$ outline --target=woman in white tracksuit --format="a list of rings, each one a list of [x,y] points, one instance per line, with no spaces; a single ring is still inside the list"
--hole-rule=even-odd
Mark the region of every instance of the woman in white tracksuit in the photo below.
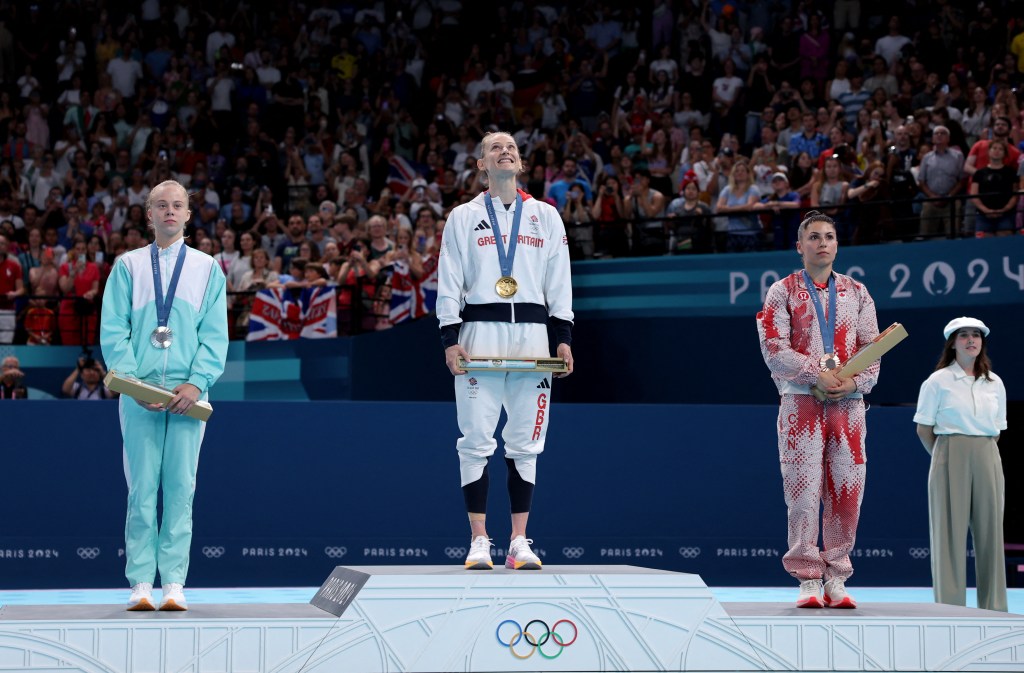
[[[156,233],[155,244],[123,254],[115,263],[106,285],[102,307],[101,347],[110,370],[173,390],[175,397],[165,405],[145,404],[123,395],[120,400],[120,415],[124,446],[124,464],[129,493],[125,533],[126,575],[132,588],[128,610],[153,610],[152,585],[159,571],[163,592],[160,610],[187,610],[183,589],[187,574],[192,532],[192,507],[199,453],[206,423],[184,415],[199,399],[206,399],[209,389],[224,371],[228,339],[224,273],[210,256],[185,246],[182,233],[190,215],[187,193],[179,183],[169,180],[152,189],[147,204],[147,216]],[[163,487],[163,517],[157,526],[157,492]]]
[[[516,189],[516,177],[523,167],[515,141],[509,133],[497,132],[483,138],[478,167],[487,173],[489,190],[453,210],[444,228],[439,260],[437,310],[447,366],[456,377],[455,390],[461,438],[457,441],[462,483],[473,538],[465,566],[470,569],[491,569],[490,541],[485,524],[489,458],[497,447],[493,436],[503,407],[509,416],[503,432],[512,518],[512,531],[505,567],[516,569],[540,569],[541,561],[531,549],[525,533],[536,476],[536,457],[543,451],[549,411],[551,379],[550,374],[476,371],[466,377],[458,362],[473,355],[507,358],[548,356],[548,325],[555,331],[558,355],[572,372],[571,334],[572,320],[569,253],[564,226],[556,209]]]

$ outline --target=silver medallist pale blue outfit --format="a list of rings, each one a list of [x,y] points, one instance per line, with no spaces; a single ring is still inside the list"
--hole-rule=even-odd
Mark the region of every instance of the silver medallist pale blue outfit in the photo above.
[[[169,348],[157,348],[149,340],[158,323],[150,245],[124,254],[117,260],[107,281],[102,305],[101,342],[103,356],[110,370],[170,389],[187,382],[199,388],[202,400],[224,371],[228,340],[225,276],[211,256],[191,248],[187,251],[167,325],[174,334]],[[130,585],[154,582],[158,569],[163,585],[172,582],[185,585],[192,534],[192,506],[200,448],[206,423],[183,415],[149,411],[123,395],[120,400],[120,420],[123,439],[125,477],[129,488],[125,535],[126,575]],[[161,283],[165,297],[183,240],[179,240],[159,253]],[[163,525],[157,525],[157,492],[163,486]]]

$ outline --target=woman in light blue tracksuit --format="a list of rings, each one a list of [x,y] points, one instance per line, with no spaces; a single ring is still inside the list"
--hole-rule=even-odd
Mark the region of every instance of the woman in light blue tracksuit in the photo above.
[[[187,193],[179,183],[169,180],[152,189],[147,205],[147,218],[156,233],[156,243],[124,254],[116,261],[106,285],[102,307],[101,344],[104,358],[110,370],[173,390],[175,397],[165,405],[145,404],[123,396],[120,401],[120,420],[124,444],[124,468],[129,491],[126,526],[126,575],[132,590],[128,610],[154,610],[151,588],[159,570],[163,592],[160,610],[187,610],[183,589],[187,574],[192,532],[192,507],[198,459],[206,424],[184,414],[199,400],[207,398],[209,389],[224,371],[228,342],[225,276],[211,256],[185,246],[182,233],[190,215]],[[157,526],[157,492],[163,487],[163,517]]]

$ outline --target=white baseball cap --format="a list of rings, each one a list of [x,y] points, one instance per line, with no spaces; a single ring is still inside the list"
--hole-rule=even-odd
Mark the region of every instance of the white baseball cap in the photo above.
[[[980,330],[984,336],[988,336],[990,332],[989,328],[979,319],[963,316],[951,320],[945,327],[943,331],[944,337],[948,339],[950,335],[963,328],[976,328]]]

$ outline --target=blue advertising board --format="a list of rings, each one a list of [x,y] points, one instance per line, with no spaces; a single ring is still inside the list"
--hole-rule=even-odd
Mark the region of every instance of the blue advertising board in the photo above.
[[[786,251],[581,262],[573,265],[574,308],[578,319],[608,318],[733,316],[757,314],[772,283],[802,267],[796,251]],[[850,247],[841,248],[834,269],[866,284],[879,310],[898,310],[928,307],[1007,304],[1024,301],[1024,237],[1012,237]]]

